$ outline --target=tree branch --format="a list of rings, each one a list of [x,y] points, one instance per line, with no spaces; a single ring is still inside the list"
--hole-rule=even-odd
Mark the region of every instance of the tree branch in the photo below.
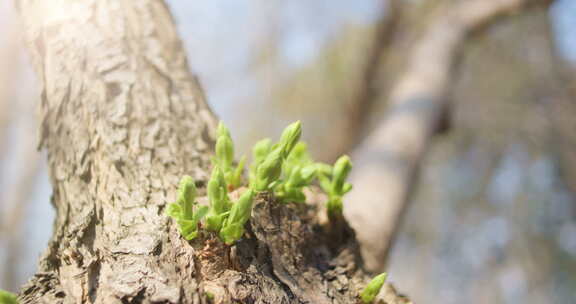
[[[341,155],[350,152],[361,140],[366,132],[367,122],[379,92],[379,82],[382,80],[377,76],[386,55],[387,48],[391,46],[393,39],[397,35],[398,27],[402,14],[402,3],[398,0],[389,0],[381,2],[387,3],[385,13],[376,25],[372,46],[368,50],[358,86],[348,108],[342,141],[337,149],[330,152],[329,160],[334,161]]]
[[[353,227],[362,228],[356,230],[359,240],[363,246],[363,254],[367,267],[372,270],[381,269],[385,266],[389,251],[413,191],[420,165],[428,150],[432,137],[440,122],[447,101],[446,94],[449,83],[454,80],[453,70],[462,45],[471,34],[498,20],[498,16],[519,11],[533,4],[546,4],[551,1],[509,0],[472,0],[453,3],[445,13],[435,15],[426,31],[415,44],[411,52],[409,63],[403,74],[392,88],[385,117],[355,153],[356,167],[352,178],[355,188],[350,195],[346,214]]]

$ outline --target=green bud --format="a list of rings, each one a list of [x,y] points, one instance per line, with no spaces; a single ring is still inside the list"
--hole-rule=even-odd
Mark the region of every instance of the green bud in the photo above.
[[[201,219],[205,216],[208,211],[208,206],[200,206],[197,211],[193,216],[192,219],[181,219],[176,221],[180,227],[180,231],[183,237],[187,240],[192,240],[197,236],[198,232],[198,225]]]
[[[178,194],[178,202],[181,206],[182,216],[185,219],[191,219],[192,217],[194,201],[196,196],[196,192],[197,192],[194,181],[191,177],[186,175],[181,180],[179,185]]]
[[[283,176],[291,176],[296,169],[308,165],[312,162],[307,152],[306,144],[302,142],[298,142],[294,147],[286,159],[283,165]]]
[[[229,217],[227,221],[229,223],[238,223],[243,225],[245,223],[250,219],[254,192],[250,188],[242,194],[237,202],[233,204],[230,213]]]
[[[285,183],[285,187],[288,188],[294,188],[299,186],[303,181],[303,179],[300,171],[300,167],[294,167],[290,173]]]
[[[167,215],[173,218],[178,218],[178,219],[183,217],[182,214],[182,208],[179,204],[171,203],[167,205],[166,214]]]
[[[259,141],[255,144],[252,150],[252,162],[250,168],[249,179],[252,184],[256,178],[256,174],[258,166],[262,163],[271,150],[271,140],[268,138]]]
[[[227,188],[225,179],[221,169],[217,166],[212,169],[212,174],[207,186],[207,192],[211,208],[211,210],[214,210],[215,214],[220,214],[227,211],[229,206],[229,199],[227,195]]]
[[[0,304],[18,304],[17,296],[14,294],[4,290],[0,290]]]
[[[217,128],[217,136],[220,137],[230,137],[230,133],[228,129],[224,124],[222,121],[220,121]]]
[[[306,144],[305,143],[300,141],[294,147],[288,156],[286,160],[286,165],[291,166],[303,166],[308,165],[312,163],[312,161],[308,153]]]
[[[304,202],[306,198],[303,192],[303,188],[311,184],[312,180],[315,176],[316,169],[314,165],[304,166],[306,167],[298,166],[294,167],[287,180],[277,188],[275,192],[276,196],[280,198],[284,202]]]
[[[220,231],[225,221],[229,214],[229,212],[227,212],[220,214],[213,214],[209,212],[209,213],[206,218],[205,222],[206,226],[206,229],[212,231],[216,232]]]
[[[217,165],[221,166],[223,170],[228,171],[230,168],[234,159],[234,149],[233,142],[228,131],[221,122],[218,129],[219,135],[217,139],[215,150],[216,150],[216,161]]]
[[[288,157],[300,160],[308,160],[309,157],[307,151],[307,146],[305,142],[299,141],[294,147],[290,153]]]
[[[198,228],[197,223],[192,220],[185,220],[184,219],[177,221],[177,222],[179,226],[181,235],[187,240],[191,240],[197,237],[198,233]]]
[[[298,142],[300,138],[301,134],[301,121],[296,121],[285,128],[282,134],[280,139],[279,144],[282,150],[282,155],[284,158],[288,156],[294,147]]]
[[[381,273],[372,279],[368,284],[363,290],[360,295],[361,300],[364,304],[368,304],[372,303],[374,299],[375,299],[386,280],[387,274],[385,273]]]
[[[220,237],[225,244],[230,245],[241,238],[244,233],[244,226],[239,224],[228,224],[221,229],[220,233]]]
[[[206,220],[206,229],[213,231],[219,231],[226,216],[225,213],[230,209],[230,204],[227,192],[227,185],[221,169],[217,166],[213,168],[212,174],[207,186],[207,192],[210,204],[210,208]]]
[[[308,166],[304,167],[296,166],[292,171],[286,183],[286,187],[290,188],[294,187],[301,188],[309,185],[315,175],[315,168],[312,166]]]
[[[271,145],[271,140],[268,138],[259,141],[255,144],[252,151],[253,155],[253,161],[258,162],[258,160],[263,161],[270,151]]]
[[[250,218],[252,209],[253,197],[254,193],[250,188],[242,194],[237,202],[232,205],[229,216],[226,220],[220,232],[220,236],[223,241],[227,244],[231,244],[235,241],[241,238],[244,232],[244,226]]]
[[[230,180],[228,184],[229,184],[233,190],[239,187],[241,183],[242,175],[246,159],[246,157],[242,156],[235,170],[232,172]]]
[[[205,292],[206,297],[210,302],[211,303],[213,302],[215,297],[213,293],[207,292]]]
[[[261,164],[257,168],[254,186],[255,190],[260,191],[265,191],[270,189],[270,185],[274,182],[280,177],[282,170],[283,157],[282,154],[283,153],[281,149],[277,148],[271,152]]]
[[[351,161],[348,156],[344,155],[339,158],[336,162],[334,166],[333,174],[332,191],[335,194],[339,195],[343,195],[343,189],[345,181],[352,167]]]
[[[186,240],[190,240],[196,237],[198,233],[198,225],[200,221],[206,214],[209,208],[205,206],[200,206],[196,211],[194,210],[197,203],[195,202],[196,192],[196,188],[194,182],[190,176],[185,176],[181,179],[178,191],[178,198],[177,202],[168,204],[166,210],[166,214],[174,219],[179,226],[180,233]]]

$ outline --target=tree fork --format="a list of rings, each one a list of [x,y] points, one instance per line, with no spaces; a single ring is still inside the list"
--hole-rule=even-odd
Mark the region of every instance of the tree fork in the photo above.
[[[292,206],[278,205],[271,199],[258,199],[246,238],[230,249],[206,235],[192,242],[182,240],[173,222],[164,214],[165,204],[175,200],[176,186],[180,177],[187,173],[197,181],[201,192],[207,178],[216,128],[216,119],[207,104],[200,86],[188,69],[186,57],[168,9],[162,0],[119,1],[21,0],[17,3],[27,31],[26,36],[35,68],[42,82],[40,146],[47,149],[56,216],[53,235],[39,263],[38,272],[23,288],[18,298],[24,303],[331,303],[355,303],[358,291],[369,279],[360,267],[358,250],[353,235],[335,249],[314,218]],[[387,286],[388,303],[404,303],[405,299],[396,296],[393,288]]]

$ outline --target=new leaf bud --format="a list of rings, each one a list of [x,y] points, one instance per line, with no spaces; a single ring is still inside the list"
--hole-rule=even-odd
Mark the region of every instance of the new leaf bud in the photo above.
[[[368,284],[363,290],[360,295],[361,300],[364,304],[368,304],[372,303],[374,299],[375,299],[386,280],[387,274],[385,273],[381,273],[372,279]]]
[[[301,121],[296,121],[285,128],[282,134],[280,139],[279,144],[282,150],[282,155],[285,159],[300,139],[302,130],[301,129]]]
[[[276,148],[278,149],[274,149],[258,167],[256,173],[256,181],[254,185],[256,191],[265,191],[269,189],[270,185],[280,177],[282,169],[283,158],[282,153],[282,149]]]
[[[352,167],[351,161],[348,156],[344,155],[339,158],[336,162],[334,166],[333,173],[333,182],[332,189],[333,193],[339,195],[343,195],[343,189],[345,181]]]
[[[193,212],[193,206],[197,191],[193,180],[190,176],[186,175],[181,179],[178,190],[178,202],[182,209],[182,215],[184,219],[191,219]]]

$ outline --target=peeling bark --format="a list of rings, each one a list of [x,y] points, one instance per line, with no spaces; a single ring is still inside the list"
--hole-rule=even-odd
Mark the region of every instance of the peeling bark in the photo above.
[[[193,242],[187,242],[180,237],[175,225],[164,213],[165,204],[175,200],[176,185],[182,174],[192,175],[201,190],[207,178],[215,131],[215,118],[205,101],[200,87],[188,69],[185,55],[166,6],[161,0],[121,1],[22,0],[17,3],[27,27],[27,37],[36,69],[43,83],[41,111],[41,147],[47,148],[51,180],[54,190],[52,202],[57,211],[53,235],[39,263],[39,271],[24,287],[18,297],[25,303],[355,303],[358,291],[369,279],[361,268],[356,242],[351,232],[342,243],[334,244],[316,219],[313,205],[301,206],[279,205],[271,197],[259,196],[246,237],[232,247],[225,246],[208,233]],[[387,303],[407,303],[406,299],[396,295],[392,287],[387,286],[383,296],[388,298]]]

